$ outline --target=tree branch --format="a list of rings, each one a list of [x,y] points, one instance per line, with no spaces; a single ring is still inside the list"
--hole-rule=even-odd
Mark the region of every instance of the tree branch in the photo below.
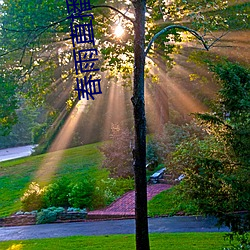
[[[181,29],[189,32],[194,36],[200,41],[201,41],[206,50],[208,51],[213,44],[209,46],[206,43],[206,42],[202,36],[196,31],[189,28],[185,26],[179,25],[171,25],[164,28],[156,34],[153,37],[150,41],[145,51],[145,55],[146,57],[152,45],[157,38],[164,33],[172,29]]]
[[[217,37],[213,37],[216,39],[209,45],[209,49],[211,47],[218,41],[223,37],[230,32],[229,29],[228,31],[224,33],[220,36],[216,38]]]
[[[2,27],[3,30],[14,32],[36,32],[41,31],[36,35],[28,42],[17,48],[13,49],[9,51],[3,52],[0,56],[1,57],[13,52],[20,50],[22,50],[28,46],[31,43],[38,37],[51,27],[52,27],[65,21],[68,19],[68,16],[56,22],[52,22],[51,24],[43,26],[38,26],[33,29],[21,30],[19,30],[9,29],[3,26]],[[119,10],[112,6],[108,5],[95,5],[97,6],[92,5],[91,7],[94,9],[95,8],[109,8],[117,12],[121,15],[126,19],[133,23],[134,23],[134,20],[130,18],[123,13]]]
[[[6,28],[5,26],[0,27],[4,30],[12,32],[36,32],[42,29],[43,29],[47,28],[45,29],[52,27],[65,21],[69,18],[67,17],[69,16],[65,17],[57,21],[53,22],[51,22],[51,23],[47,25],[44,25],[40,26],[42,25],[37,26],[33,29],[25,29],[19,30]]]
[[[4,51],[1,55],[0,53],[0,57],[4,56],[8,54],[19,50],[23,50],[27,48],[27,46],[36,40],[36,39],[50,28],[67,20],[69,18],[67,17],[64,18],[58,21],[54,22],[45,26],[38,26],[34,29],[20,30],[16,30],[5,28],[4,26],[1,28],[7,31],[18,32],[30,32],[30,33],[27,38],[25,43],[21,46],[5,52]],[[28,41],[30,37],[32,32],[38,32],[39,30],[39,33],[33,36],[31,40],[30,38],[30,41]]]
[[[112,6],[108,5],[92,5],[92,7],[91,5],[92,9],[97,8],[109,8],[113,10],[121,15],[126,19],[133,23],[134,25],[134,20],[131,18],[127,16],[119,10]]]
[[[14,52],[18,50],[26,50],[27,46],[33,42],[48,29],[51,27],[50,24],[49,26],[45,28],[36,35],[29,41],[28,41],[21,46],[17,48],[13,49],[9,51],[3,52],[5,53],[0,54],[0,57],[4,56],[10,53]]]

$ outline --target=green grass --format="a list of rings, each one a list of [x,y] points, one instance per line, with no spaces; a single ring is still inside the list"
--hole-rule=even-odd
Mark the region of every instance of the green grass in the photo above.
[[[178,212],[183,212],[186,214],[191,214],[195,215],[198,214],[198,209],[191,203],[189,203],[180,197],[180,195],[176,193],[175,186],[171,188],[162,192],[151,199],[148,204],[148,212],[149,216],[154,217],[165,215],[170,215],[170,216],[175,214]]]
[[[36,173],[41,166],[43,161],[47,155],[43,154],[44,155],[33,156],[25,158],[3,162],[0,163],[0,218],[9,215],[14,212],[20,210],[21,206],[20,198],[31,181],[38,181],[35,177]],[[56,171],[51,178],[51,180],[59,178],[63,176],[71,180],[77,181],[82,179],[86,174],[94,176],[98,175],[98,178],[107,177],[107,171],[101,171],[98,167],[102,161],[102,156],[97,147],[100,143],[95,144],[92,144],[65,150],[61,159],[57,166],[50,166],[52,167],[56,167]],[[57,155],[57,152],[49,153],[52,157]]]
[[[21,205],[20,198],[28,186],[32,181],[37,181],[34,176],[40,167],[47,154],[42,154],[44,155],[33,156],[25,158],[2,162],[0,168],[0,217],[7,216],[21,209]],[[51,181],[52,181],[63,176],[71,180],[76,182],[87,176],[92,176],[97,179],[105,179],[109,173],[105,170],[101,171],[98,167],[102,161],[102,156],[97,147],[101,143],[96,143],[74,148],[68,149],[63,152],[63,156],[58,165],[56,171],[52,177]],[[189,208],[186,203],[180,203],[176,202],[176,195],[174,192],[174,188],[161,193],[152,199],[149,203],[149,216],[172,215],[181,210],[190,213]],[[50,156],[55,157],[59,152],[55,152],[53,153],[49,153]],[[193,212],[191,206],[191,213]]]
[[[54,250],[60,250],[67,249],[73,250],[84,249],[88,250],[93,249],[109,250],[111,249],[128,250],[135,249],[135,235],[111,235],[107,236],[78,236],[62,238],[31,240],[0,242],[0,250]],[[151,250],[196,250],[220,250],[228,245],[227,241],[224,241],[223,237],[224,233],[175,233],[161,234],[150,234],[150,240]]]

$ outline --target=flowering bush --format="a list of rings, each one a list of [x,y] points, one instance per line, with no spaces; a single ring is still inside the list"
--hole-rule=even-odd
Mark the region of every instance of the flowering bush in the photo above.
[[[40,187],[38,183],[34,182],[32,182],[29,186],[28,190],[27,190],[21,198],[22,205],[22,209],[25,211],[29,211],[38,210],[43,206],[43,196],[45,189]]]

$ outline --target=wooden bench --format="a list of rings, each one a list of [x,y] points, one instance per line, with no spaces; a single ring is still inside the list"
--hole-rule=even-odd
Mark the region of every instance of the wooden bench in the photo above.
[[[161,178],[162,180],[165,170],[165,168],[163,168],[159,170],[150,176],[150,182],[154,184],[158,183]]]

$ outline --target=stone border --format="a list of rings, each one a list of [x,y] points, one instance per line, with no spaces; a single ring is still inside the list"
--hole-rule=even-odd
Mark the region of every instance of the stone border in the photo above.
[[[11,216],[3,218],[0,218],[0,227],[16,226],[35,225],[36,223],[36,215],[34,214],[28,214],[18,215],[16,214]],[[64,212],[59,214],[57,220],[53,223],[68,222],[73,222],[82,221],[86,219],[87,213],[79,212]]]

